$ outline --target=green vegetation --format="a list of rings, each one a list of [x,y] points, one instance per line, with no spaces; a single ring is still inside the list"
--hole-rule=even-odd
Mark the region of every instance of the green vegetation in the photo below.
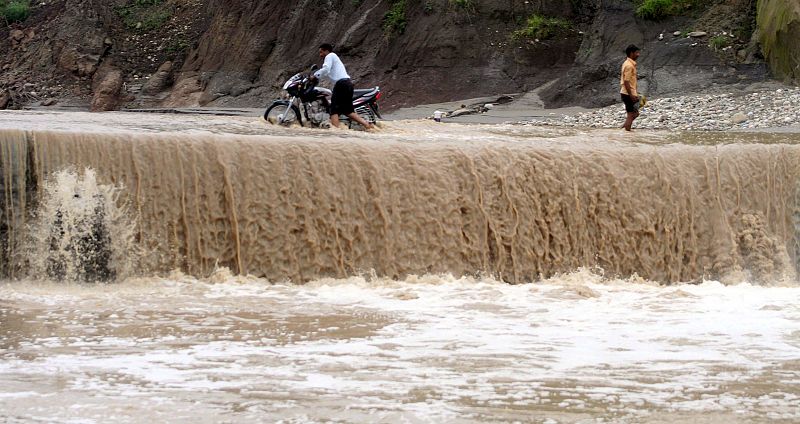
[[[709,42],[710,47],[716,50],[721,50],[726,47],[730,46],[730,38],[725,35],[718,35],[711,38]]]
[[[672,15],[673,4],[673,0],[644,0],[641,5],[638,6],[636,10],[636,15],[641,18],[655,21],[662,20],[668,16]]]
[[[475,14],[475,0],[448,0],[448,4],[450,5],[450,10],[456,12],[461,11],[466,12],[467,16]]]
[[[8,2],[0,0],[0,18],[8,23],[21,22],[27,19],[30,13],[30,5],[29,0],[15,0]]]
[[[142,31],[150,31],[162,27],[172,16],[173,12],[171,8],[164,4],[164,0],[129,0],[125,5],[116,8],[116,12],[127,28]]]
[[[475,12],[475,0],[449,0],[450,6],[455,8],[464,10],[471,14]]]
[[[189,48],[189,44],[187,40],[181,36],[174,39],[167,45],[165,49],[167,53],[172,54],[182,53]]]
[[[404,31],[406,24],[406,0],[393,0],[390,8],[384,17],[383,24],[382,25],[386,38],[391,38],[394,34],[398,34]]]
[[[537,39],[542,40],[550,38],[561,32],[567,31],[572,28],[572,24],[564,19],[555,17],[546,17],[538,14],[534,14],[528,18],[523,28],[513,32],[511,36],[512,40],[533,39]]]
[[[667,18],[671,16],[681,15],[696,9],[709,2],[702,0],[633,0],[636,7],[636,16],[643,19],[655,21],[659,21]]]

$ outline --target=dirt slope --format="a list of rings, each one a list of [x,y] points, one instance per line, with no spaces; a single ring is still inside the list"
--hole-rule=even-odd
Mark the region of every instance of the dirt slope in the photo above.
[[[32,6],[30,18],[0,31],[0,103],[5,92],[8,107],[45,104],[92,106],[96,109],[181,106],[260,107],[277,95],[284,79],[318,61],[316,47],[323,42],[334,42],[357,86],[379,85],[385,90],[384,104],[387,108],[497,94],[529,91],[557,78],[562,79],[541,92],[547,106],[575,105],[598,106],[615,101],[614,86],[623,47],[633,41],[645,49],[640,73],[653,93],[700,90],[712,84],[733,84],[766,78],[767,72],[757,55],[747,53],[750,33],[733,39],[730,50],[712,51],[708,39],[724,28],[716,24],[725,12],[746,19],[755,8],[748,0],[714,0],[706,12],[654,22],[636,18],[630,0],[325,0],[274,1],[250,0],[47,0]],[[550,37],[513,39],[512,35],[534,14],[562,19],[570,24]],[[704,29],[710,34],[700,39],[672,36],[674,30]]]

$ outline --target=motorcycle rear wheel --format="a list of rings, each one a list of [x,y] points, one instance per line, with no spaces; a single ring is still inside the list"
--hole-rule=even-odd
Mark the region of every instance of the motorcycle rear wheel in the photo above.
[[[363,105],[355,108],[355,112],[363,119],[374,126],[378,120],[378,116],[377,112],[373,109],[372,105]],[[340,120],[345,123],[351,129],[363,130],[364,129],[361,125],[354,121],[350,120],[350,118],[344,115],[340,115]]]
[[[264,114],[264,119],[271,124],[279,124],[279,120],[281,125],[286,126],[298,125],[303,126],[300,117],[300,113],[296,106],[292,105],[291,106],[286,102],[275,102],[267,108]],[[281,116],[283,116],[283,120],[281,122]]]

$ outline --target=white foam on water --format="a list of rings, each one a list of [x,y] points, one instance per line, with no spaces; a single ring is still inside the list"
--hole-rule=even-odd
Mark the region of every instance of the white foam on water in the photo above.
[[[109,410],[122,407],[121,421],[141,422],[170,417],[179,420],[245,419],[314,421],[333,420],[351,421],[470,422],[494,418],[511,421],[533,416],[571,422],[593,417],[600,421],[664,419],[667,414],[720,413],[724,418],[799,420],[800,416],[800,287],[726,286],[716,282],[665,287],[603,278],[585,270],[534,284],[510,285],[488,279],[428,275],[399,281],[363,277],[319,280],[306,285],[274,284],[254,278],[217,275],[202,281],[176,273],[167,279],[149,278],[102,286],[15,282],[0,283],[0,309],[5,311],[0,376],[0,416],[38,418],[58,422],[74,419],[101,420]],[[58,401],[41,399],[55,393]]]
[[[135,224],[128,216],[128,211],[118,198],[122,188],[98,183],[94,170],[87,168],[79,172],[74,169],[65,169],[51,174],[43,184],[43,194],[33,215],[27,238],[13,259],[28,270],[27,274],[35,278],[53,278],[70,281],[102,281],[120,279],[130,275],[135,266],[133,258],[139,256],[134,242]]]

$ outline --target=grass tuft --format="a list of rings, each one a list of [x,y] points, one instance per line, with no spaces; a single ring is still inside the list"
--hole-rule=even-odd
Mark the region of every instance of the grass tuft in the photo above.
[[[637,17],[648,20],[655,21],[660,21],[672,16],[681,15],[691,11],[697,11],[710,3],[706,0],[633,0],[637,6],[635,12]]]
[[[547,17],[537,14],[529,17],[525,23],[525,26],[521,29],[514,31],[511,36],[512,40],[516,41],[526,39],[537,39],[542,40],[550,38],[561,32],[566,31],[572,28],[572,24],[565,19],[553,17]]]
[[[126,4],[115,9],[117,14],[128,29],[136,30],[144,32],[154,30],[160,28],[169,21],[173,14],[173,10],[165,5],[163,0],[129,0]]]
[[[636,15],[640,18],[655,21],[660,21],[673,14],[674,8],[673,0],[644,0],[641,5],[638,6],[636,10]]]
[[[723,35],[719,35],[712,37],[709,41],[709,46],[716,51],[721,50],[730,45],[730,37]]]
[[[5,3],[5,1],[0,2],[0,18],[8,23],[22,22],[26,20],[30,14],[30,5],[29,0],[16,0]]]
[[[449,0],[450,4],[455,7],[471,11],[475,9],[475,5],[474,0]]]
[[[400,34],[405,30],[406,24],[406,0],[393,0],[390,8],[384,17],[383,24],[384,35],[389,38],[396,34]]]

